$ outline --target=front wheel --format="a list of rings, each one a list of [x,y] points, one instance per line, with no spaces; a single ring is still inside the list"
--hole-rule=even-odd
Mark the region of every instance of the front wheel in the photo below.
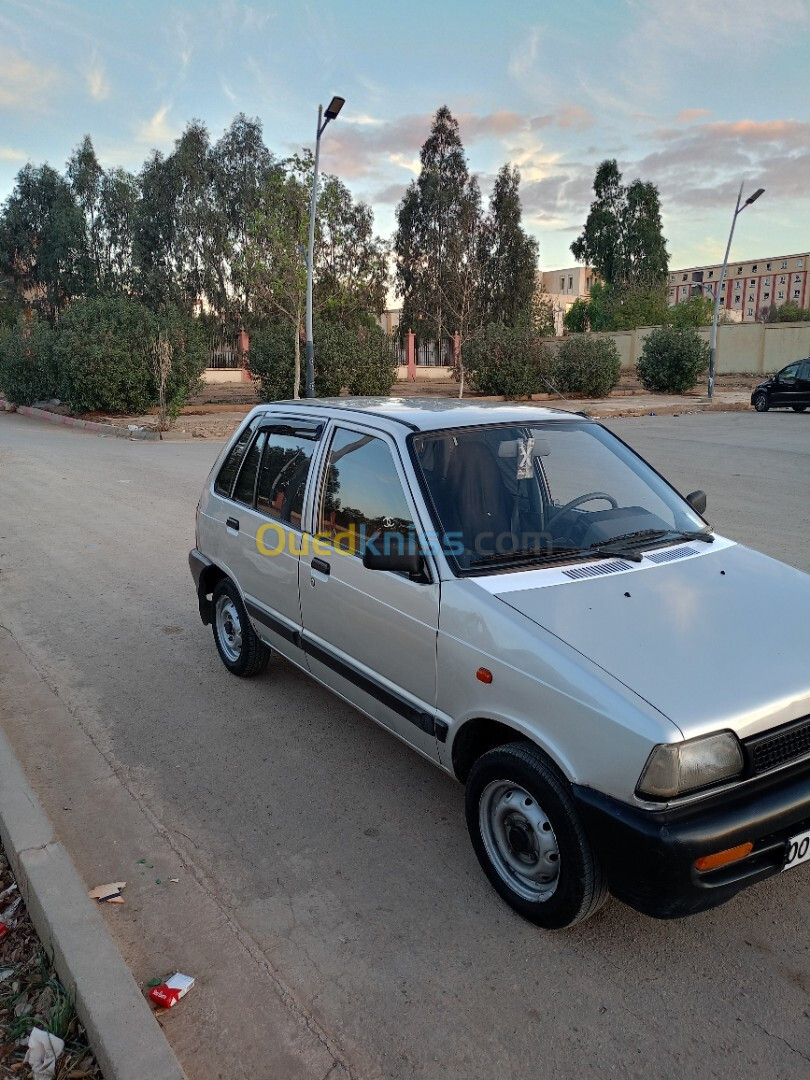
[[[247,677],[259,674],[266,668],[271,651],[259,640],[250,622],[238,589],[229,579],[222,579],[213,590],[212,604],[214,616],[212,623],[213,636],[221,659],[230,672],[238,676]]]
[[[494,749],[481,757],[472,768],[466,786],[466,819],[473,847],[484,872],[497,892],[514,910],[533,923],[547,929],[562,929],[593,915],[607,897],[607,888],[596,856],[591,847],[564,779],[536,746],[514,742]]]
[[[767,412],[770,407],[769,399],[767,393],[761,392],[755,395],[753,404],[756,411],[759,412]]]

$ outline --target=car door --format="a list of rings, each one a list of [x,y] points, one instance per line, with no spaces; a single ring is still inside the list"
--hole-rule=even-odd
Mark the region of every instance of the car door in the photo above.
[[[789,406],[801,403],[798,375],[799,367],[798,361],[783,368],[778,374],[770,396],[772,405]]]
[[[315,533],[311,556],[300,558],[299,573],[304,642],[309,668],[317,678],[432,759],[438,759],[434,728],[436,688],[436,645],[439,610],[439,581],[431,566],[429,580],[413,581],[404,573],[366,569],[362,559],[368,537],[381,532],[391,537],[412,528],[421,533],[411,491],[395,444],[383,434],[357,425],[340,423],[332,428],[313,508]]]
[[[238,562],[239,584],[249,613],[259,636],[273,648],[300,664],[305,663],[301,647],[301,618],[298,587],[298,564],[303,541],[302,520],[306,488],[311,464],[323,426],[321,422],[274,416],[262,423],[245,458],[234,485],[230,511],[231,529],[236,527],[240,556]]]
[[[803,361],[800,367],[798,376],[799,386],[799,401],[796,403],[805,406],[810,406],[810,358]]]

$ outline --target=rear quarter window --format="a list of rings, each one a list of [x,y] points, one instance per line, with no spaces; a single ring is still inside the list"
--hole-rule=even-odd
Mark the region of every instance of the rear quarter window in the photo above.
[[[234,481],[244,457],[259,419],[255,418],[244,430],[228,454],[217,476],[214,486],[214,491],[222,497],[230,498]]]

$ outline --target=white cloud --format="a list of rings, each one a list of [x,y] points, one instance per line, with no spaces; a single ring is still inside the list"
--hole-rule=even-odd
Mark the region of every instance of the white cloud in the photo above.
[[[92,98],[97,101],[101,101],[107,98],[109,94],[109,84],[103,64],[99,60],[97,54],[94,52],[90,60],[89,65],[85,71],[85,78],[89,92]]]
[[[17,109],[29,111],[43,108],[47,97],[47,93],[57,80],[57,72],[54,68],[34,63],[20,53],[8,48],[0,48],[0,108]]]
[[[28,155],[24,151],[11,147],[0,146],[0,161],[16,162],[25,161],[28,159]]]
[[[167,123],[167,117],[172,105],[168,104],[158,109],[152,117],[136,125],[135,137],[138,142],[154,147],[171,142],[175,137],[175,132]]]

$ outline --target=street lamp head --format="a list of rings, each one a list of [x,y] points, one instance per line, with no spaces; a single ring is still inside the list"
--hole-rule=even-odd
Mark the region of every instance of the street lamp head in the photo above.
[[[750,196],[745,201],[744,205],[749,205],[753,203],[763,194],[765,189],[759,188]]]
[[[326,109],[324,115],[327,120],[332,120],[336,118],[345,103],[345,99],[338,96],[334,96]]]

